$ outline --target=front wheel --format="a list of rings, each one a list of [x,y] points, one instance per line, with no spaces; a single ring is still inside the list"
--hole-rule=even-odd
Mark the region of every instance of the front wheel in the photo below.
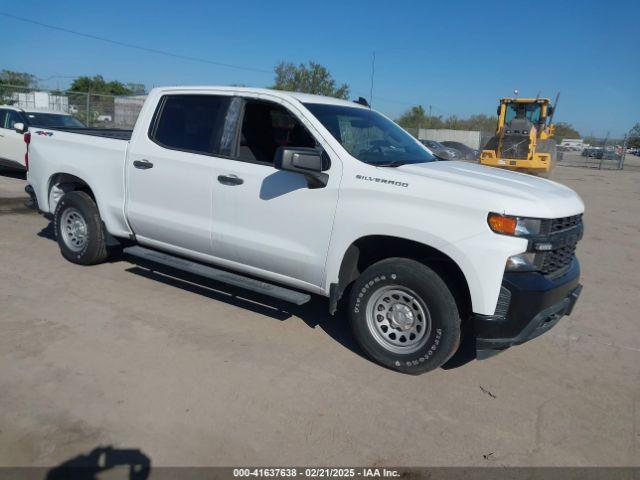
[[[56,208],[54,216],[54,225],[57,239],[62,255],[71,262],[83,265],[90,265],[103,262],[108,256],[104,227],[97,207],[93,199],[84,191],[72,191],[65,194],[60,200]]]
[[[390,258],[371,265],[356,281],[351,292],[349,307],[350,322],[355,338],[366,353],[375,361],[389,368],[411,374],[423,373],[441,367],[457,350],[460,340],[460,319],[455,299],[447,286],[438,274],[423,264],[412,260],[400,258]]]

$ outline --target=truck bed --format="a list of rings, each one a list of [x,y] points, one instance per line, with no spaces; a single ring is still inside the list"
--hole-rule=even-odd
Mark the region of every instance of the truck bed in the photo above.
[[[46,127],[47,130],[55,130],[78,134],[95,136],[115,139],[129,141],[131,138],[133,130],[123,129],[97,128],[93,128],[85,127],[81,128],[61,127]]]

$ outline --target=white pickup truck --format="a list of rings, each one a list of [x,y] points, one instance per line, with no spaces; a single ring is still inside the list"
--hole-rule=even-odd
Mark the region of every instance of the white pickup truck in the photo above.
[[[28,191],[39,211],[52,214],[61,254],[71,262],[88,266],[106,260],[113,245],[123,243],[128,254],[302,305],[313,293],[327,297],[331,315],[342,305],[346,310],[355,337],[368,356],[386,367],[408,373],[422,373],[443,365],[457,350],[462,334],[473,335],[480,359],[541,334],[570,312],[581,290],[575,248],[582,235],[583,202],[572,189],[547,180],[469,163],[442,161],[397,125],[365,104],[314,95],[235,87],[155,88],[149,95],[132,132],[35,127],[24,137],[28,145]]]
[[[6,167],[12,169],[23,170],[27,167],[25,154],[27,149],[23,141],[23,134],[31,127],[76,127],[84,127],[84,124],[70,114],[57,111],[35,110],[25,110],[16,106],[0,105],[0,168]]]

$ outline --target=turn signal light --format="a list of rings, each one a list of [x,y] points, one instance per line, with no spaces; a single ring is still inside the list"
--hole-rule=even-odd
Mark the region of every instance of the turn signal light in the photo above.
[[[494,232],[506,235],[514,235],[516,231],[517,223],[517,218],[501,215],[495,213],[491,213],[488,217],[488,222],[490,227]]]

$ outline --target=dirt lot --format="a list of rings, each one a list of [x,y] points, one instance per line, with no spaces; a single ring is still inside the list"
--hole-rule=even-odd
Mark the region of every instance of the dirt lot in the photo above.
[[[558,167],[554,178],[578,190],[587,205],[585,237],[579,248],[585,288],[573,314],[544,336],[492,358],[413,377],[387,371],[364,358],[352,342],[343,318],[327,317],[325,300],[317,298],[303,308],[294,308],[214,284],[156,274],[122,260],[86,269],[66,262],[59,253],[48,220],[21,207],[23,179],[0,176],[0,465],[55,465],[100,446],[140,449],[156,465],[563,465],[640,465],[640,172],[599,171]]]

